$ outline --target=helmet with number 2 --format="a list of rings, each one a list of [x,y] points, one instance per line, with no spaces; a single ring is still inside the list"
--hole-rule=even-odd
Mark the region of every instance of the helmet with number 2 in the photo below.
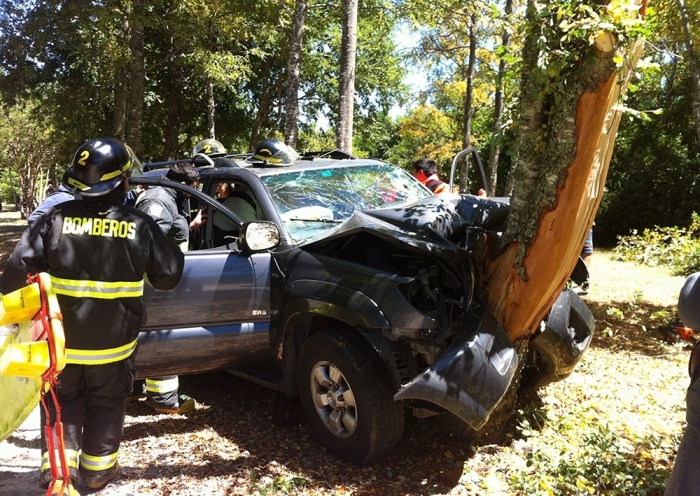
[[[133,164],[137,162],[126,145],[117,139],[112,138],[91,139],[82,144],[75,153],[71,166],[64,175],[63,180],[64,184],[82,196],[89,197],[95,197],[105,195],[115,190],[127,177],[131,176]]]
[[[204,154],[210,156],[222,156],[227,154],[227,151],[223,144],[218,141],[214,139],[206,139],[201,141],[196,144],[193,150],[193,156],[200,154]]]

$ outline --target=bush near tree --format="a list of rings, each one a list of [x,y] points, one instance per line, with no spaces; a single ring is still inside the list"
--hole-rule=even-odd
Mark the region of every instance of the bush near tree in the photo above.
[[[694,272],[700,271],[700,214],[693,212],[690,226],[686,228],[682,227],[658,227],[644,229],[640,235],[634,230],[631,235],[619,237],[617,246],[614,251],[617,259],[621,261],[629,261],[652,266],[660,265],[669,267],[674,275],[687,276]]]

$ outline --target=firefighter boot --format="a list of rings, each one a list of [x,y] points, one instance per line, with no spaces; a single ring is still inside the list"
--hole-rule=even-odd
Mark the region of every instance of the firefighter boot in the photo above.
[[[194,399],[184,395],[180,395],[177,402],[171,406],[160,405],[152,402],[148,402],[154,409],[157,413],[176,414],[182,414],[187,413],[193,411],[196,407],[196,403]]]
[[[116,462],[113,468],[109,471],[103,474],[99,475],[89,476],[84,473],[82,474],[82,478],[85,485],[89,488],[93,490],[99,490],[103,488],[109,482],[118,476],[120,472],[120,467],[118,462]]]

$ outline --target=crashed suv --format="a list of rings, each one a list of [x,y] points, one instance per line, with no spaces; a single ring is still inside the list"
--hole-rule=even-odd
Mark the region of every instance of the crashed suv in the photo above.
[[[419,416],[451,412],[475,429],[482,427],[507,390],[516,371],[524,373],[533,387],[567,377],[589,344],[594,321],[586,305],[573,293],[565,289],[521,360],[503,329],[481,304],[474,251],[484,235],[500,235],[507,215],[508,201],[464,194],[434,195],[403,169],[378,160],[313,156],[281,168],[240,161],[201,167],[201,191],[164,179],[164,168],[155,168],[131,179],[132,184],[170,187],[190,196],[191,209],[203,208],[209,219],[192,237],[181,282],[173,291],[149,290],[145,296],[147,317],[139,338],[136,366],[139,378],[226,370],[291,396],[298,396],[308,422],[322,444],[338,457],[358,463],[371,462],[392,449],[401,438],[407,411]],[[218,184],[227,182],[233,195],[246,205],[244,215],[215,198]]]

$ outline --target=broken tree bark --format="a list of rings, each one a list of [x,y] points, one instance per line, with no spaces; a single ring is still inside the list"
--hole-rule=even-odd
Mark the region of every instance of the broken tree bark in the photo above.
[[[536,330],[566,283],[579,256],[585,236],[591,227],[601,199],[621,112],[617,106],[621,95],[625,91],[633,69],[642,52],[643,39],[629,48],[627,61],[621,72],[611,62],[617,48],[613,35],[602,33],[595,42],[597,70],[586,72],[594,78],[580,83],[580,91],[573,95],[570,109],[559,109],[561,114],[552,126],[547,146],[552,147],[551,160],[561,162],[565,166],[532,163],[525,166],[523,182],[528,185],[521,191],[515,191],[511,200],[511,211],[501,247],[487,264],[484,275],[487,305],[513,341],[526,337]],[[534,154],[529,157],[536,162],[538,156]]]

